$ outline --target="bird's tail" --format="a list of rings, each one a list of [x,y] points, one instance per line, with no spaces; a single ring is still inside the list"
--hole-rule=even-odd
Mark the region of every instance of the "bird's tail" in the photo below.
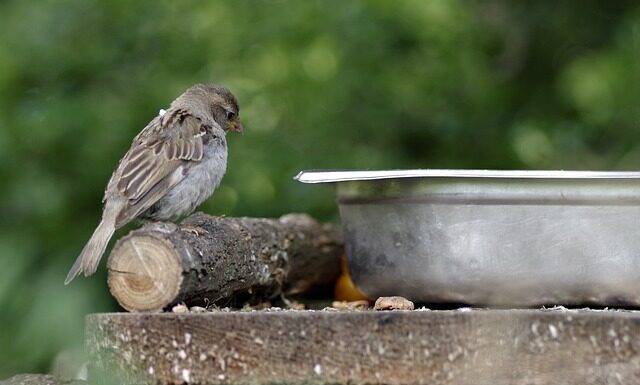
[[[117,210],[115,214],[111,207],[106,207],[102,219],[90,239],[85,246],[71,268],[65,280],[65,285],[69,283],[82,272],[87,276],[92,275],[96,271],[100,260],[112,236],[116,229],[116,219]]]

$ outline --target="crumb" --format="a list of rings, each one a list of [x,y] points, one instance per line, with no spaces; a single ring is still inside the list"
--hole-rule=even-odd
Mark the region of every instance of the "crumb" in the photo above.
[[[369,301],[365,300],[358,300],[354,301],[333,301],[332,307],[338,310],[365,310],[369,308]]]
[[[291,310],[305,310],[306,308],[305,304],[297,301],[292,300],[288,300],[288,302],[286,302],[287,308]]]
[[[403,297],[397,296],[392,296],[390,297],[379,297],[376,301],[374,307],[375,310],[414,310],[414,303]]]
[[[172,308],[172,312],[175,313],[188,313],[189,311],[189,309],[183,304],[178,304]]]

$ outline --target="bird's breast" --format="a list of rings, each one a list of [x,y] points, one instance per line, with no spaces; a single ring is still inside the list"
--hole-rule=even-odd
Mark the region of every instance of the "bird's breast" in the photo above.
[[[211,196],[220,183],[226,171],[227,157],[227,149],[225,137],[223,136],[212,139],[205,145],[203,159],[199,162],[185,162],[183,170],[184,174],[184,179],[171,189],[155,206],[154,215],[154,219],[161,220],[172,220],[191,213],[194,209]]]

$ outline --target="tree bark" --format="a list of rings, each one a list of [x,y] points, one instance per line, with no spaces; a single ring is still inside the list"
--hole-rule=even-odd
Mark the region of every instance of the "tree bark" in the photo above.
[[[283,294],[288,295],[308,292],[332,286],[340,272],[339,261],[343,251],[341,231],[336,225],[321,224],[304,214],[290,214],[277,219],[211,217],[200,212],[189,217],[179,225],[164,222],[152,223],[132,232],[117,242],[108,260],[108,284],[112,294],[122,307],[130,311],[157,311],[179,303],[189,305],[233,305],[271,299]]]

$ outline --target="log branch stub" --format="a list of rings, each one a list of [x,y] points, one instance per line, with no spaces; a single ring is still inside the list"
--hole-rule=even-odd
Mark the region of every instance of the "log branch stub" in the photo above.
[[[130,311],[158,311],[178,303],[190,305],[231,304],[241,300],[266,300],[282,294],[297,294],[332,285],[339,275],[339,259],[343,252],[341,232],[337,226],[321,224],[304,214],[290,214],[277,219],[213,217],[198,212],[184,220],[181,225],[161,222],[148,224],[119,240],[112,251],[108,261],[108,284],[112,294],[122,307]]]

